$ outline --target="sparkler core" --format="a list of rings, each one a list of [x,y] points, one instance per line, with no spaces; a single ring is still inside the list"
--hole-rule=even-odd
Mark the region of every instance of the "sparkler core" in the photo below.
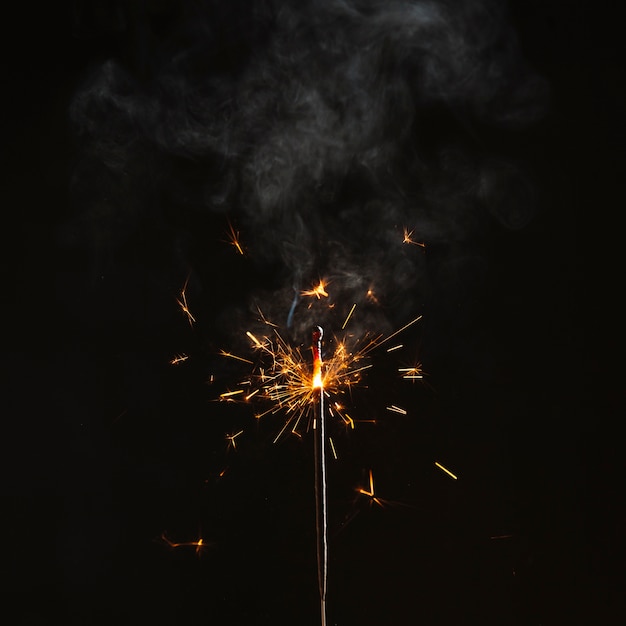
[[[312,388],[323,388],[322,367],[322,344],[323,330],[320,326],[316,326],[312,333],[313,370],[312,381]]]

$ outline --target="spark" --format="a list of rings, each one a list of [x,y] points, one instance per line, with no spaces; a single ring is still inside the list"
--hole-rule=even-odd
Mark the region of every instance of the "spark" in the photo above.
[[[197,556],[201,556],[202,551],[207,548],[211,545],[206,543],[201,536],[195,541],[179,542],[173,542],[167,537],[165,531],[161,535],[160,539],[171,548],[174,549],[182,547],[195,547],[195,551]]]
[[[321,297],[328,297],[328,294],[326,290],[328,283],[321,279],[320,278],[319,284],[311,289],[300,292],[302,296],[313,296],[317,298],[317,299],[321,299]]]
[[[377,297],[374,292],[373,288],[370,287],[366,293],[366,297],[372,302],[379,305],[379,301]]]
[[[407,415],[407,411],[404,409],[395,405],[391,405],[387,407],[386,407],[388,411],[398,413],[403,415]]]
[[[351,308],[345,320],[342,325],[341,329],[344,330],[356,307],[357,306],[356,303],[354,303]]]
[[[220,398],[230,398],[237,395],[245,393],[244,392],[244,390],[240,389],[239,390],[231,391],[220,394]]]
[[[226,357],[238,360],[252,365],[253,361],[244,358],[225,351],[224,350],[220,350],[220,355]]]
[[[236,231],[231,223],[228,223],[229,229],[227,235],[228,239],[228,243],[232,245],[237,251],[240,255],[244,256],[244,251],[240,241],[239,235],[239,231]]]
[[[186,315],[191,328],[196,321],[189,308],[186,297],[186,291],[189,279],[188,277],[181,291],[179,299],[176,300],[181,309]]]
[[[357,492],[370,498],[370,502],[373,502],[377,504],[382,507],[384,506],[384,501],[379,498],[375,495],[373,473],[371,469],[369,471],[369,490],[360,487],[356,489]]]
[[[404,227],[403,232],[403,244],[410,244],[419,246],[425,248],[425,244],[421,242],[418,242],[413,239],[414,230],[409,231],[408,228]]]
[[[456,475],[442,465],[436,461],[434,462],[435,466],[436,466],[455,480],[459,479]]]
[[[262,344],[251,332],[247,331],[246,334],[253,342],[255,346],[255,347],[260,348],[262,347]]]
[[[241,430],[239,432],[232,434],[227,434],[226,433],[225,438],[228,442],[227,446],[229,450],[231,448],[236,451],[236,438],[240,436],[240,435],[245,431]]]
[[[336,460],[339,458],[338,457],[334,443],[331,437],[329,437],[329,442],[334,459]]]
[[[387,352],[391,352],[399,349],[403,347],[403,344],[399,344],[395,346],[387,349]]]
[[[505,535],[501,535],[491,536],[490,539],[493,540],[499,540],[508,539],[514,537],[514,535],[512,534],[503,534]]]
[[[169,363],[172,365],[176,365],[187,360],[189,358],[188,355],[182,354],[178,355],[176,355],[171,359]]]
[[[399,368],[398,371],[402,374],[402,378],[411,380],[422,379],[424,378],[423,371],[421,363],[419,363],[414,366],[403,368]]]

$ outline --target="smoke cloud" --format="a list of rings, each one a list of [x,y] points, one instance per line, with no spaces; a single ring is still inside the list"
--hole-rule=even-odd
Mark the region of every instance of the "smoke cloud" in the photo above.
[[[77,154],[72,187],[77,216],[62,232],[66,244],[88,246],[104,266],[139,239],[151,238],[172,267],[183,272],[194,265],[193,250],[223,246],[217,224],[236,223],[257,278],[270,272],[273,277],[248,286],[247,307],[259,306],[270,319],[284,325],[293,306],[293,337],[300,338],[311,323],[298,294],[325,276],[338,302],[359,304],[359,321],[386,331],[416,314],[441,280],[447,293],[467,293],[488,269],[480,254],[480,240],[492,231],[524,228],[531,220],[537,204],[529,174],[511,159],[500,158],[485,145],[482,132],[511,134],[539,120],[549,104],[547,83],[526,65],[503,3],[482,1],[361,0],[222,2],[170,2],[148,6],[141,2],[118,4],[99,20],[85,9],[76,18],[76,29],[114,29],[122,44],[87,75],[70,108]],[[427,247],[402,243],[405,231]]]

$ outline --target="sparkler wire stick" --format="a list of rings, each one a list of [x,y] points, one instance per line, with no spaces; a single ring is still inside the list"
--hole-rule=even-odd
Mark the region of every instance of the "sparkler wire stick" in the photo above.
[[[317,325],[312,333],[313,371],[312,385],[314,389],[320,389],[316,404],[316,410],[313,423],[315,471],[316,525],[318,578],[321,618],[321,626],[326,626],[326,600],[328,560],[327,527],[326,459],[326,439],[325,426],[324,393],[322,373],[322,345],[323,329]]]

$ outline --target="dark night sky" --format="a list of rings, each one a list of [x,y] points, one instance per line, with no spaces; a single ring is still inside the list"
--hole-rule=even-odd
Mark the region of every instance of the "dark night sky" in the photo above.
[[[341,269],[354,281],[337,296],[337,309],[347,310],[362,287],[356,268],[386,287],[380,307],[362,306],[364,326],[380,323],[386,333],[420,314],[424,319],[402,336],[405,359],[422,359],[429,386],[398,384],[391,355],[378,356],[366,390],[354,395],[354,414],[383,416],[375,427],[362,424],[349,437],[336,433],[341,458],[330,465],[329,623],[340,626],[443,625],[545,626],[625,623],[626,503],[620,420],[625,410],[621,334],[624,80],[621,25],[614,2],[514,1],[508,18],[534,82],[523,83],[521,70],[468,80],[473,87],[427,83],[428,73],[408,56],[398,63],[393,28],[377,80],[408,75],[432,98],[390,89],[389,105],[367,140],[390,146],[388,167],[363,143],[361,170],[345,158],[351,130],[322,152],[315,185],[263,167],[294,139],[295,158],[319,145],[306,134],[307,114],[283,109],[280,95],[250,90],[242,78],[274,41],[271,11],[247,10],[252,3],[190,3],[207,22],[189,20],[176,0],[117,2],[74,1],[41,8],[25,3],[5,15],[5,30],[20,35],[3,43],[3,216],[4,367],[3,594],[17,624],[129,624],[312,625],[318,623],[312,453],[308,437],[270,444],[279,422],[263,421],[257,430],[247,408],[210,401],[247,372],[217,355],[220,348],[242,351],[243,332],[255,323],[252,303],[260,301],[284,324],[295,267],[303,281]],[[255,104],[254,92],[267,99],[259,119],[237,116],[226,98],[223,111],[195,109],[181,124],[177,99],[198,75],[207,78],[206,103],[218,92]],[[427,248],[392,248],[381,232],[403,226],[402,218],[420,228]],[[188,44],[194,51],[187,83],[159,73]],[[405,504],[381,509],[355,497],[372,468],[380,497]],[[249,254],[241,258],[224,241],[229,218],[237,225]],[[198,321],[192,330],[175,301],[187,277],[189,304]],[[163,532],[176,543],[202,538],[209,545],[199,558],[191,546],[170,550],[159,538]],[[346,129],[357,106],[340,89],[327,100],[344,112]],[[107,83],[92,80],[112,57],[124,71]],[[240,156],[227,158],[205,138],[213,133]],[[224,434],[244,428],[236,452],[227,450]],[[406,98],[419,109],[408,131],[403,126]],[[292,49],[300,53],[321,31],[312,27]],[[390,402],[410,408],[407,417],[384,412]],[[460,476],[454,482],[433,465],[438,459]],[[295,313],[303,327],[312,321],[302,303]],[[472,42],[481,42],[480,21],[469,24]],[[484,96],[496,81],[505,85],[504,95]],[[167,361],[180,352],[191,357],[175,368]],[[497,42],[486,52],[506,56],[507,45]],[[302,9],[314,24],[319,2]],[[232,114],[232,128],[210,126]],[[116,89],[115,98],[99,97],[106,88]],[[284,124],[286,140],[271,134]]]

